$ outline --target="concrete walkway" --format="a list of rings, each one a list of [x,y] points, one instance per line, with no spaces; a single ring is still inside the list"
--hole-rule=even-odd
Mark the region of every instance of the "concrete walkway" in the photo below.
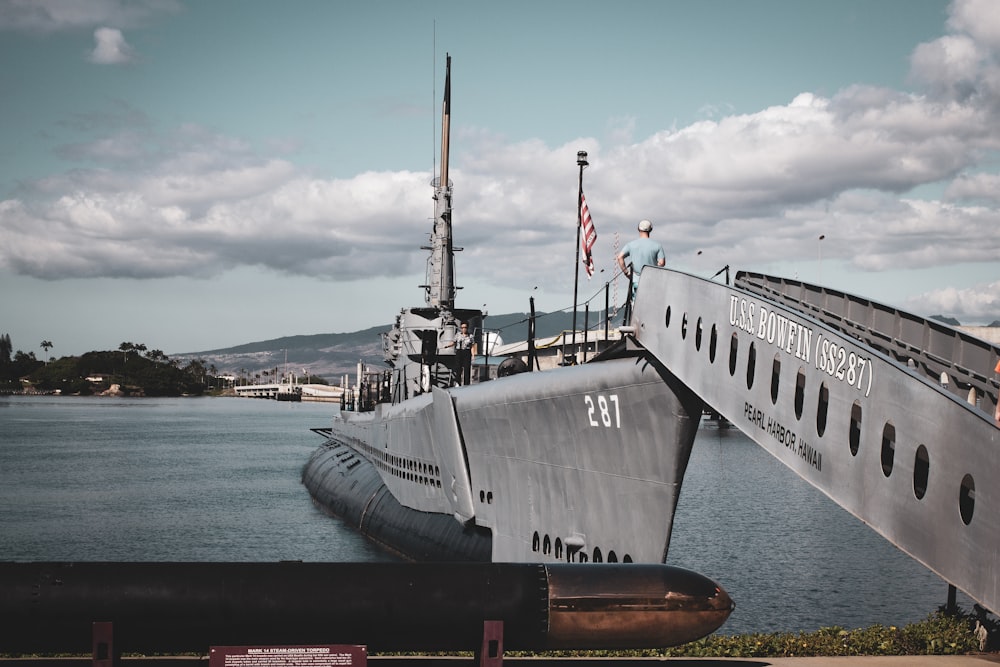
[[[985,667],[1000,664],[1000,656],[989,655],[987,656],[910,656],[814,657],[770,659],[748,659],[716,660],[716,664],[729,666],[742,664],[748,667],[755,665],[772,665],[776,667],[837,667],[841,666],[874,667]],[[698,663],[698,667],[705,667],[706,660]]]
[[[953,656],[892,656],[765,658],[570,658],[505,658],[502,663],[508,667],[595,667],[599,665],[613,667],[651,667],[658,664],[667,667],[994,667],[1000,664],[1000,654]],[[367,663],[374,667],[456,667],[477,664],[469,658],[404,657],[372,656]]]
[[[505,658],[502,664],[508,667],[595,667],[599,666],[618,667],[652,667],[657,664],[666,667],[994,667],[1000,664],[1000,654],[952,656],[887,656],[772,658],[535,658]],[[371,656],[367,663],[373,667],[456,667],[477,664],[470,658],[406,657]]]

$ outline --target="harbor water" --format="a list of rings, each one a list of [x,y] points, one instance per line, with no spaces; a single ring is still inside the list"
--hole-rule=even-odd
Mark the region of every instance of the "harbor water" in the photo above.
[[[393,560],[348,527],[315,508],[300,481],[301,467],[323,440],[309,429],[326,426],[335,407],[328,403],[293,403],[237,398],[124,398],[17,396],[0,398],[0,561],[362,561]],[[901,625],[921,620],[946,601],[947,585],[783,466],[736,429],[705,422],[699,432],[679,503],[668,563],[699,571],[721,583],[738,604],[720,634],[809,630],[831,626]],[[958,600],[967,610],[971,603],[961,595]]]

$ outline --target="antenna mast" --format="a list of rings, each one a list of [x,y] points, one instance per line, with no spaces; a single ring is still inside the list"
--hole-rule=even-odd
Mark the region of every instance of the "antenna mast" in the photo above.
[[[428,285],[425,299],[428,305],[435,306],[450,310],[454,307],[455,294],[454,277],[454,254],[451,223],[452,211],[452,192],[448,176],[448,168],[450,132],[450,55],[446,55],[446,78],[442,111],[441,157],[440,174],[434,181],[435,219],[434,229],[431,238],[431,255],[428,266]]]

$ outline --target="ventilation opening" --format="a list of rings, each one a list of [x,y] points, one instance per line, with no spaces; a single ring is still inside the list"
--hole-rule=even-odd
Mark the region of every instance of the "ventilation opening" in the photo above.
[[[772,364],[772,372],[770,392],[772,404],[776,404],[779,392],[780,366],[781,368],[780,358],[778,354],[776,354]]]
[[[914,465],[913,480],[913,485],[915,497],[919,500],[925,496],[927,488],[929,475],[929,456],[927,448],[921,443],[917,449]]]
[[[975,486],[973,478],[967,473],[963,478],[960,490],[959,507],[962,520],[965,525],[969,525],[973,517],[975,502]]]
[[[829,390],[824,381],[820,386],[817,409],[816,427],[818,436],[823,437],[827,423],[827,419],[829,400]]]
[[[862,413],[861,405],[858,401],[854,401],[851,412],[850,428],[849,433],[849,443],[851,454],[855,457],[859,450],[861,433]]]
[[[806,379],[804,369],[800,367],[798,370],[796,378],[796,385],[794,401],[794,408],[796,419],[801,419],[804,403],[804,396]]]
[[[896,435],[894,426],[891,422],[887,422],[883,430],[881,453],[881,460],[882,470],[885,477],[889,477],[893,469]]]
[[[738,343],[738,338],[736,333],[733,333],[731,339],[729,361],[729,371],[731,376],[735,375],[737,361]]]

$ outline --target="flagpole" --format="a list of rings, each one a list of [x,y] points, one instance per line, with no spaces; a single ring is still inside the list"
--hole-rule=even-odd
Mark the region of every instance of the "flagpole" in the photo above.
[[[574,264],[574,295],[572,324],[573,328],[572,335],[572,363],[576,364],[576,341],[577,319],[578,287],[581,241],[582,219],[582,205],[583,199],[582,184],[583,170],[588,164],[586,151],[579,151],[577,154],[577,163],[579,167],[578,203],[577,226],[576,251],[576,258]]]

